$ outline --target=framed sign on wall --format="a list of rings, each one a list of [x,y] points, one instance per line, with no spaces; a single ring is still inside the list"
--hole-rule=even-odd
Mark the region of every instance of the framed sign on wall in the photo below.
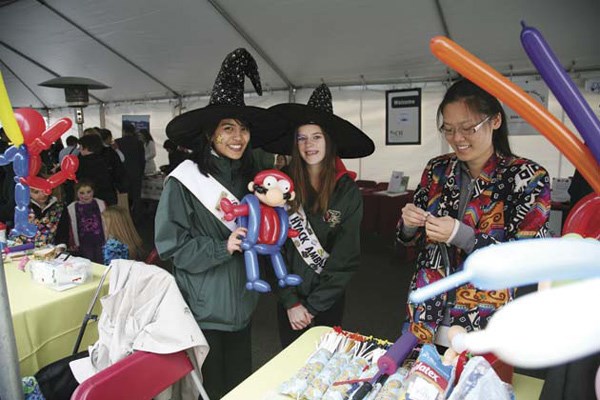
[[[386,145],[412,145],[421,143],[421,88],[407,89],[386,91]]]

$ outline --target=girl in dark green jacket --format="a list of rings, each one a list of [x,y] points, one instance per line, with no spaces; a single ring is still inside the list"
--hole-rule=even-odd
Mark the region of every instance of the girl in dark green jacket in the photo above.
[[[167,124],[167,135],[175,144],[194,150],[190,160],[185,161],[172,171],[166,181],[156,214],[155,241],[157,249],[162,259],[172,259],[177,284],[207,340],[211,349],[202,367],[205,388],[211,399],[220,398],[251,374],[251,350],[250,321],[258,300],[257,293],[245,289],[246,277],[243,257],[241,253],[241,238],[246,235],[246,229],[223,221],[223,214],[217,206],[223,195],[235,202],[247,194],[247,185],[254,175],[250,142],[258,147],[282,131],[283,122],[266,110],[244,105],[243,96],[244,73],[250,77],[259,95],[261,92],[256,63],[245,49],[238,49],[226,57],[218,77],[208,106],[182,114]]]
[[[295,104],[280,104],[270,109],[292,121],[295,128],[285,138],[266,146],[267,150],[279,154],[292,154],[289,173],[295,185],[297,195],[290,210],[290,226],[300,232],[299,236],[286,242],[286,261],[291,273],[300,275],[304,281],[298,286],[283,288],[279,293],[278,317],[280,338],[283,347],[287,346],[309,327],[319,325],[341,325],[344,305],[344,296],[347,285],[360,264],[360,226],[363,208],[361,194],[354,180],[356,174],[346,170],[339,157],[354,158],[367,156],[374,151],[374,144],[362,131],[332,113],[331,93],[324,84],[316,88],[307,105]]]

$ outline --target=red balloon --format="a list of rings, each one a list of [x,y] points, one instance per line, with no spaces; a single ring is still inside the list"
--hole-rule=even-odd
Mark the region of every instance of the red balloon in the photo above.
[[[47,178],[47,181],[50,187],[53,188],[57,187],[61,184],[67,180],[67,173],[64,172],[66,171],[60,171]]]
[[[572,209],[568,215],[563,228],[563,235],[569,233],[577,233],[584,237],[593,238],[600,240],[600,194],[596,193],[590,193],[579,201]]]
[[[21,108],[14,111],[15,118],[22,132],[24,143],[28,145],[41,136],[42,132],[44,132],[46,128],[45,121],[40,113],[30,108]]]
[[[61,165],[61,172],[65,173],[68,179],[72,180],[76,180],[76,172],[78,168],[79,164],[79,160],[77,156],[73,155],[68,155],[63,158]]]
[[[21,178],[21,182],[27,185],[32,188],[39,189],[37,190],[42,190],[45,194],[50,195],[52,194],[52,188],[47,180],[40,177],[34,176],[29,176],[25,178]]]
[[[47,149],[66,132],[71,128],[72,124],[71,120],[67,118],[62,118],[55,123],[46,130],[41,133],[40,137],[35,138],[31,144],[27,144],[28,150],[30,154],[38,154],[42,151]]]
[[[29,176],[36,176],[38,173],[41,167],[42,162],[40,156],[36,154],[30,154],[29,159]]]

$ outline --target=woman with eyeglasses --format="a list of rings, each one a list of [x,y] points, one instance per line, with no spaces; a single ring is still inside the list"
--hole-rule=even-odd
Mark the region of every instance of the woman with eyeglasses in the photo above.
[[[474,251],[485,246],[512,240],[538,238],[549,236],[547,223],[550,211],[550,183],[547,171],[535,162],[515,156],[510,149],[505,112],[497,99],[468,80],[463,79],[453,84],[447,91],[437,111],[440,132],[454,152],[434,158],[428,162],[414,197],[414,201],[403,208],[397,231],[398,241],[406,245],[416,245],[418,249],[417,268],[410,285],[411,291],[438,280],[460,269],[465,259]],[[482,291],[469,284],[416,305],[408,303],[407,322],[404,329],[408,329],[421,340],[448,347],[447,332],[451,325],[460,325],[468,331],[483,329],[494,312],[513,298],[514,290]]]

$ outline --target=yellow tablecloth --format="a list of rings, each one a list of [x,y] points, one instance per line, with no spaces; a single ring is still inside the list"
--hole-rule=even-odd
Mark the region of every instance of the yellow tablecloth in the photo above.
[[[6,263],[4,266],[20,366],[21,376],[34,375],[41,367],[71,354],[83,319],[99,283],[100,278],[106,267],[97,264],[93,264],[93,279],[88,280],[85,284],[60,292],[33,282],[29,272],[23,272],[17,269],[16,263]],[[98,336],[96,321],[89,321],[80,347],[81,351],[97,340]],[[100,297],[108,293],[108,277],[104,284]],[[98,301],[94,311],[97,315],[101,308]]]
[[[299,338],[244,381],[225,396],[222,400],[232,400],[251,399],[255,400],[264,399],[273,400],[277,399],[284,400],[291,400],[288,396],[278,395],[277,391],[279,384],[294,375],[304,364],[310,355],[316,348],[319,338],[325,333],[332,329],[328,327],[314,327],[307,331]],[[533,378],[515,373],[513,380],[513,384],[517,400],[538,399],[543,385],[543,380]]]

